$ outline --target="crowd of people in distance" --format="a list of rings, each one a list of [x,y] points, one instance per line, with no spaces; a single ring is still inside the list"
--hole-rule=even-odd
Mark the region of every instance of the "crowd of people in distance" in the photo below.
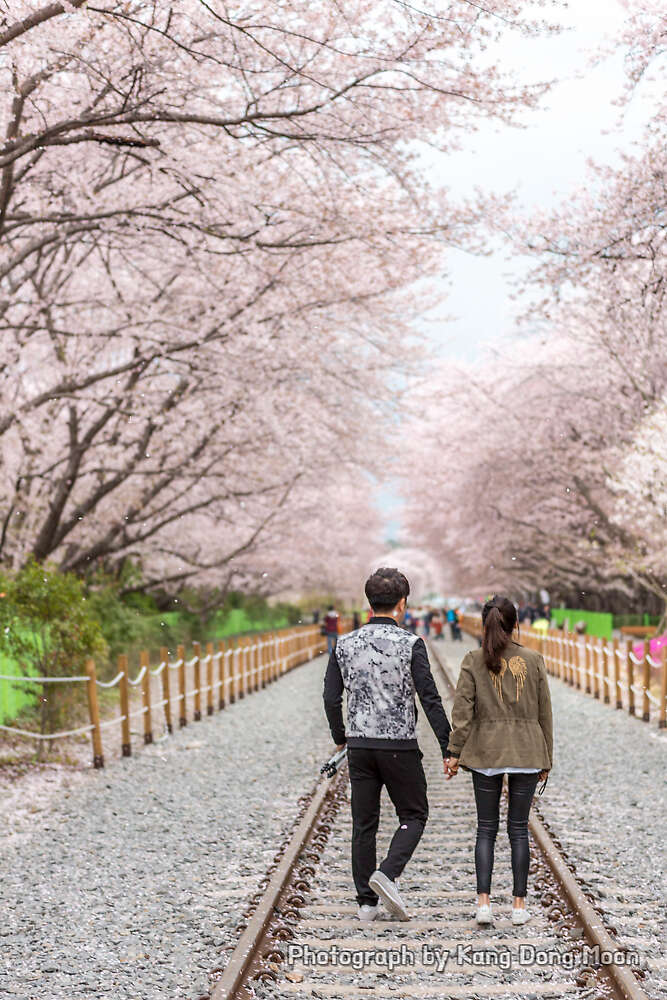
[[[404,620],[404,627],[416,635],[422,635],[426,638],[443,639],[445,635],[445,625],[449,630],[450,636],[453,641],[463,640],[460,626],[458,608],[446,608],[420,607],[413,609],[407,608]]]
[[[429,607],[406,608],[403,625],[408,631],[426,638],[445,639],[445,626],[447,626],[452,641],[462,641],[459,612],[457,608],[439,608]],[[328,653],[335,647],[336,636],[340,633],[340,615],[333,605],[329,605],[321,625],[321,633],[327,636]],[[363,615],[355,610],[352,615],[352,629],[357,630],[363,624],[367,624],[371,616],[371,612],[368,608]],[[313,611],[313,624],[320,624],[320,610]]]

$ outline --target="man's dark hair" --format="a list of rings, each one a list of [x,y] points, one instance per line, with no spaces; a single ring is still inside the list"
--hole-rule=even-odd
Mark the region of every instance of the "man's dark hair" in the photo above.
[[[407,578],[395,568],[382,567],[376,570],[367,580],[365,586],[365,593],[371,607],[374,611],[391,611],[402,598],[407,598],[410,592],[410,588]]]

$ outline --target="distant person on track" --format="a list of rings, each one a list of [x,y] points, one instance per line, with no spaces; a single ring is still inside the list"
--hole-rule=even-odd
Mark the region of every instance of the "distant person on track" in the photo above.
[[[446,612],[447,621],[450,627],[451,637],[452,641],[462,641],[462,636],[458,620],[458,615],[456,609],[450,608]]]
[[[396,884],[420,840],[428,817],[427,785],[416,735],[415,690],[444,755],[448,745],[450,726],[432,675],[424,641],[401,626],[410,589],[406,577],[396,569],[380,568],[366,582],[365,591],[374,615],[358,630],[341,637],[329,660],[324,683],[324,704],[334,743],[341,749],[347,742],[353,826],[352,839],[352,868],[360,921],[372,921],[377,916],[379,897],[390,912],[404,920],[409,918]],[[400,820],[384,860],[377,867],[376,838],[380,815],[381,788],[385,785]],[[343,722],[342,702],[344,690],[347,696],[347,727]]]
[[[323,623],[324,633],[327,639],[327,651],[330,655],[335,648],[339,632],[339,625],[340,617],[334,606],[330,605],[325,616]]]
[[[517,623],[516,607],[507,598],[496,596],[485,604],[482,612],[483,634],[482,648],[467,653],[462,662],[452,712],[452,729],[445,764],[449,778],[456,776],[459,765],[471,771],[477,811],[477,829],[475,856],[478,902],[476,918],[478,924],[487,925],[493,922],[490,899],[495,841],[499,823],[499,807],[504,773],[508,773],[508,811],[507,828],[510,841],[513,878],[512,924],[525,924],[531,918],[525,904],[529,863],[528,820],[530,807],[538,780],[546,781],[553,762],[552,709],[545,663],[541,655],[520,645],[511,638]]]

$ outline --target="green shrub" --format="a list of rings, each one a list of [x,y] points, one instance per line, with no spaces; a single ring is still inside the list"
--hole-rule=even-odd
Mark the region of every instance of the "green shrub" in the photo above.
[[[17,664],[21,674],[48,677],[79,675],[85,673],[85,661],[88,657],[101,658],[106,656],[107,648],[100,626],[87,598],[82,582],[75,575],[59,573],[54,566],[41,565],[32,560],[15,575],[0,574],[0,591],[5,595],[0,600],[0,649]],[[46,733],[67,727],[79,706],[85,702],[85,684],[42,684],[37,712],[39,717],[39,732]]]

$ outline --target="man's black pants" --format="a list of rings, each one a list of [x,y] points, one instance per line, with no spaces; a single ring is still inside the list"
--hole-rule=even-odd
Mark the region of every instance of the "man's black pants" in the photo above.
[[[427,784],[421,760],[423,755],[419,749],[399,750],[358,748],[348,748],[348,761],[351,786],[351,805],[353,822],[352,845],[352,870],[359,904],[376,905],[379,897],[369,888],[368,880],[376,868],[376,836],[379,823],[381,790],[385,786],[397,813],[400,825],[394,834],[386,857],[378,867],[389,878],[394,880],[398,878],[412,855],[422,835],[428,817]]]

